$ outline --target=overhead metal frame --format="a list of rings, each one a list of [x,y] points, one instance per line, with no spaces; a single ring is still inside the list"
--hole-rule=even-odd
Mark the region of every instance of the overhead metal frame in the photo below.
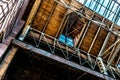
[[[62,57],[70,61],[71,61],[72,58],[76,56],[78,56],[78,61],[81,66],[83,66],[87,64],[94,70],[97,70],[95,68],[98,64],[95,62],[91,61],[93,65],[92,66],[88,58],[84,58],[83,55],[87,55],[88,53],[81,50],[77,48],[71,47],[67,45],[63,43],[59,42],[59,40],[51,36],[39,31],[35,29],[31,28],[30,30],[31,34],[32,34],[31,37],[33,38],[35,46],[41,48],[40,43],[44,41],[45,41],[47,45],[49,48],[51,54],[55,54],[56,47],[58,47],[61,52],[61,54],[65,57]],[[34,33],[33,35],[32,32],[35,33],[33,32],[37,32],[39,35],[40,33],[41,39],[36,39],[36,37],[34,37]],[[98,57],[93,56],[94,55],[89,54],[89,56],[93,58],[94,57],[94,59],[98,60]],[[53,43],[49,42],[49,39],[52,39],[53,41]],[[63,49],[63,46],[62,45],[64,44],[65,45]],[[111,73],[114,75],[115,75],[115,73]],[[101,63],[104,64],[104,61]],[[110,69],[111,71],[111,68],[107,68]],[[41,40],[39,41],[36,40]],[[39,46],[38,43],[38,42],[39,42]],[[72,55],[71,53],[72,50]],[[93,67],[94,64],[94,69]],[[28,35],[29,37],[29,34]],[[101,59],[102,61],[102,58]]]
[[[106,63],[102,57],[105,56],[102,54],[106,54],[107,50],[111,49],[112,48],[114,47],[112,46],[119,44],[119,41],[117,41],[106,50],[106,51],[104,50],[108,40],[110,36],[110,34],[113,34],[119,37],[120,37],[120,35],[118,34],[115,33],[117,32],[112,31],[112,29],[115,24],[115,23],[112,24],[110,28],[108,28],[110,27],[104,24],[104,20],[105,18],[102,19],[102,22],[97,21],[93,20],[93,18],[96,12],[94,10],[92,16],[93,17],[89,17],[89,16],[87,13],[85,17],[82,13],[78,12],[77,13],[74,9],[70,8],[72,7],[76,8],[73,6],[69,5],[64,2],[64,0],[53,0],[56,2],[67,9],[68,10],[72,11],[85,18],[89,21],[87,26],[88,26],[84,33],[83,32],[82,41],[81,39],[78,47],[76,47],[78,48],[69,46],[66,44],[62,43],[61,44],[57,38],[59,33],[59,32],[56,35],[56,37],[53,37],[44,33],[44,32],[36,30],[36,29],[31,28],[28,29],[28,25],[30,27],[32,18],[31,18],[29,23],[28,23],[23,32],[23,35],[24,35],[24,31],[25,33],[26,29],[31,31],[31,32],[35,32],[34,31],[38,33],[39,33],[39,39],[37,39],[33,36],[32,36],[34,40],[34,42],[36,46],[36,47],[40,47],[41,40],[42,41],[44,40],[47,44],[49,48],[51,53],[55,53],[56,46],[59,47],[59,48],[64,56],[65,59],[70,60],[73,56],[77,55],[79,57],[79,61],[80,65],[89,64],[90,67],[95,70],[95,66],[99,64],[96,63],[99,62],[100,59],[100,65],[101,63],[104,67],[102,68],[105,69],[103,73],[105,73],[106,74],[108,69],[108,71],[110,71],[112,76],[115,78],[115,73],[113,73],[115,71],[117,73],[120,73],[117,70],[118,67],[116,65],[115,67],[111,65],[106,66],[108,67],[105,66],[106,64]],[[80,50],[80,47],[83,40],[89,27],[91,23],[92,22],[98,25],[99,27],[96,35],[95,36],[93,41],[88,52],[87,52]],[[97,57],[90,54],[91,48],[92,48],[95,41],[98,35],[101,28],[106,29],[104,30],[108,31],[108,33],[104,43],[100,51],[98,56]],[[60,31],[61,28],[64,24],[65,18],[64,18],[59,29],[57,30]],[[81,59],[82,57],[83,59],[82,53],[87,56],[87,60],[86,57],[83,62]],[[70,50],[73,51],[72,55],[69,56],[69,52]],[[49,41],[48,37],[53,40],[53,43],[49,42]],[[65,45],[65,47],[61,46],[63,44]],[[112,52],[111,55],[115,53],[113,52]],[[96,10],[96,7],[93,8]],[[117,75],[120,77],[120,75],[118,74]],[[111,67],[113,68],[107,68],[110,67]],[[85,8],[85,6],[82,7]],[[36,8],[35,12],[37,10]],[[36,13],[37,12],[33,13],[36,14]],[[51,13],[50,17],[52,15]],[[67,54],[65,53],[66,51],[67,53]],[[111,69],[112,69],[112,73],[111,71]],[[52,43],[52,48],[51,46]],[[25,37],[27,35],[24,36]],[[108,56],[110,56],[109,54]],[[111,59],[110,61],[112,61]],[[33,16],[34,18],[34,15]],[[66,15],[65,16],[66,18]],[[116,18],[117,20],[117,17]]]
[[[119,2],[116,0],[84,0],[84,3],[83,4],[91,9],[96,12],[108,19],[117,24],[120,26],[120,14],[119,16],[120,11],[119,13],[120,7],[120,2]],[[81,0],[77,0],[75,1],[81,2]],[[118,16],[117,17],[117,18],[114,17]],[[96,7],[96,11],[95,9]]]

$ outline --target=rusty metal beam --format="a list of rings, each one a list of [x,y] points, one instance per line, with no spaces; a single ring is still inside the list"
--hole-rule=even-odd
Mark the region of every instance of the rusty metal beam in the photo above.
[[[116,80],[114,78],[110,77],[95,71],[88,68],[84,67],[80,65],[70,61],[58,56],[45,51],[35,47],[31,45],[25,43],[18,40],[13,40],[12,44],[13,42],[13,44],[18,46],[26,50],[28,50],[40,55],[54,60],[69,66],[83,71],[93,75],[99,77],[103,79],[110,80]]]

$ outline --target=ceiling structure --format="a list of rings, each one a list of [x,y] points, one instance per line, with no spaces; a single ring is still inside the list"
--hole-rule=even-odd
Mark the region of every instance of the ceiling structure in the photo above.
[[[120,26],[120,14],[119,16],[120,12],[120,0],[78,0],[76,1],[80,2],[85,5],[85,6],[98,13],[111,21]]]
[[[119,28],[120,22],[120,14],[119,16],[120,10],[119,1],[115,0],[24,0],[26,1],[17,0],[19,1],[14,3],[15,0],[10,0],[10,1],[15,4],[19,6],[15,7],[19,9],[20,10],[14,9],[16,10],[15,12],[22,11],[16,16],[11,18],[13,21],[11,25],[7,25],[6,20],[3,21],[3,23],[6,23],[6,28],[0,30],[5,32],[2,33],[1,41],[1,45],[5,45],[5,48],[1,48],[0,59],[2,63],[2,64],[0,68],[1,75],[0,73],[0,78],[3,79],[5,74],[4,72],[6,72],[12,64],[11,65],[12,60],[16,54],[18,54],[19,49],[25,50],[26,51],[22,53],[35,54],[47,58],[48,60],[51,59],[55,61],[63,64],[76,69],[82,71],[83,74],[86,73],[90,74],[90,76],[88,74],[88,78],[89,77],[93,75],[94,79],[98,77],[101,79],[110,80],[114,80],[120,78],[120,43],[120,38],[119,40],[120,34],[120,26]],[[22,31],[20,33],[19,31],[23,27]],[[10,15],[10,16],[14,14],[14,11]],[[8,75],[9,76],[10,75],[6,73],[6,75]],[[24,4],[28,4],[28,6],[26,5]],[[9,28],[9,26],[13,26]],[[0,1],[3,2],[4,4],[4,1]],[[80,76],[82,76],[81,73]],[[115,6],[110,6],[113,5]]]

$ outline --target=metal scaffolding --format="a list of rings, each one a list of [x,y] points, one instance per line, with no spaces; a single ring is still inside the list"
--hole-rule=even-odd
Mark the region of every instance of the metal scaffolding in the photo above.
[[[20,48],[24,48],[32,52],[38,53],[49,58],[51,58],[55,60],[63,63],[68,65],[79,69],[85,71],[85,73],[78,78],[78,79],[82,77],[84,74],[89,73],[107,80],[119,77],[120,77],[120,66],[119,68],[120,62],[120,57],[119,53],[120,49],[120,32],[118,31],[113,30],[114,25],[117,24],[119,25],[120,21],[120,14],[119,16],[120,10],[120,3],[117,2],[117,0],[107,0],[109,1],[107,5],[108,6],[104,6],[105,0],[88,0],[82,0],[84,5],[80,8],[83,9],[83,10],[79,11],[74,5],[70,5],[74,1],[72,0],[70,2],[68,5],[64,0],[54,0],[54,4],[51,11],[49,16],[46,22],[42,31],[37,30],[32,27],[32,22],[38,10],[38,8],[40,4],[40,0],[36,0],[33,7],[34,9],[31,10],[31,13],[29,17],[28,18],[29,21],[26,22],[25,27],[20,37],[18,39],[22,41],[15,40],[14,39],[13,44],[22,47]],[[73,12],[77,14],[77,16],[80,16],[86,19],[87,21],[84,25],[81,33],[80,34],[81,39],[79,41],[78,46],[69,46],[68,44],[60,42],[59,37],[60,32],[63,26],[65,26],[65,22],[66,24],[67,22],[66,16],[68,18],[71,16],[67,13],[70,11]],[[7,5],[5,9],[3,6],[0,6],[1,10],[2,8],[2,13],[0,13],[0,35],[3,31],[4,34],[3,39],[7,37],[9,33],[13,27],[14,25],[9,28],[7,28],[9,23],[14,23],[14,22],[16,19],[13,20],[13,18],[17,15],[13,15],[13,14],[17,14],[19,9],[23,4],[24,0],[10,0],[7,2],[2,1],[0,2],[6,5]],[[49,21],[52,16],[56,6],[59,4],[67,10],[65,14],[57,32],[55,36],[54,37],[45,33],[45,29],[47,28]],[[85,51],[81,49],[80,48],[90,27],[91,23],[98,25],[98,28],[94,37],[92,41],[88,51]],[[101,48],[97,56],[91,54],[91,51],[99,34],[101,29],[103,29],[107,31],[107,34],[104,42],[103,43]],[[106,49],[105,49],[111,34],[115,35],[117,38],[115,42],[110,46]],[[88,16],[90,15],[86,13],[84,15],[84,10],[85,8],[86,10],[86,6],[93,10],[92,16]],[[96,13],[99,13],[104,16],[102,19],[103,20],[95,20],[94,17]],[[109,26],[105,24],[105,20],[106,18],[112,21],[114,22]],[[28,39],[33,41],[33,43],[26,44],[24,39]],[[112,64],[114,59],[115,59],[116,55],[118,55],[118,57],[117,61],[115,65]],[[100,12],[102,8],[105,8],[103,12],[104,13]],[[118,5],[115,7],[110,5],[116,5],[114,4]],[[45,50],[42,50],[43,47],[46,47]],[[100,69],[98,71],[96,68],[96,67]],[[109,59],[105,60],[107,56],[108,58]],[[44,46],[41,46],[41,44],[44,44]],[[90,5],[93,4],[94,4],[94,6]],[[111,15],[113,15],[112,19],[111,16]],[[33,35],[37,35],[37,37],[35,36]],[[112,7],[109,9],[107,8]],[[15,53],[17,50],[16,48]],[[72,25],[72,24],[73,23],[69,24]],[[88,2],[88,1],[89,1],[89,5]],[[74,22],[75,18],[73,21]],[[76,0],[78,1],[80,0]]]
[[[98,13],[106,18],[120,26],[120,16],[119,14],[120,10],[119,12],[120,8],[120,1],[118,0],[77,0],[77,1],[82,3],[83,4],[87,7],[91,9],[97,13]]]
[[[79,62],[78,64],[82,66],[89,65],[90,68],[96,71],[96,67],[99,67],[100,71],[100,73],[110,76],[111,74],[113,78],[116,78],[116,75],[120,77],[120,68],[118,67],[120,60],[120,58],[118,58],[117,63],[114,65],[111,64],[116,55],[119,54],[119,45],[120,41],[119,36],[120,38],[119,31],[113,31],[113,27],[115,24],[115,23],[119,22],[118,16],[119,14],[119,7],[120,6],[116,7],[116,12],[114,14],[115,18],[114,16],[113,22],[111,26],[105,25],[104,20],[109,17],[110,17],[111,14],[106,12],[108,12],[111,10],[105,9],[103,16],[105,17],[101,20],[103,21],[98,21],[93,19],[95,14],[96,14],[96,11],[93,11],[92,17],[90,17],[87,13],[86,16],[82,14],[82,12],[75,11],[77,10],[73,5],[69,5],[62,0],[54,0],[56,3],[55,3],[51,12],[51,14],[48,19],[48,21],[51,16],[57,3],[66,8],[66,9],[76,13],[77,14],[83,17],[88,20],[88,24],[86,25],[87,27],[84,31],[83,35],[78,46],[79,47],[70,46],[64,43],[61,43],[57,37],[58,37],[59,32],[61,28],[64,24],[67,13],[66,13],[62,22],[58,30],[58,32],[55,37],[53,37],[47,34],[45,34],[45,31],[44,31],[48,23],[47,21],[46,24],[43,30],[41,31],[39,31],[31,27],[32,20],[31,22],[30,22],[26,25],[24,30],[22,34],[19,38],[19,40],[23,40],[27,36],[31,37],[34,41],[34,45],[38,48],[41,48],[40,43],[45,42],[49,49],[48,49],[51,54],[56,54],[55,51],[58,50],[60,51],[64,58],[70,61],[72,61],[72,58],[77,57],[78,62]],[[98,27],[99,27],[95,36],[88,51],[89,52],[86,52],[80,49],[80,47],[91,23],[98,25]],[[96,56],[90,54],[92,48],[95,43],[96,39],[97,38],[99,33],[101,29],[105,29],[108,32],[104,42],[100,51],[98,55]],[[105,48],[106,46],[109,38],[111,34],[115,34],[113,35],[117,36],[117,40],[115,41],[113,45],[111,45],[106,51]],[[97,10],[97,6],[101,3],[97,2],[101,0],[92,0],[90,1],[89,8],[93,2],[91,1],[95,1],[96,3],[92,10]],[[110,0],[110,3],[109,1],[108,6],[110,6],[112,1],[115,1],[112,3],[120,5],[116,0]],[[37,33],[39,37],[39,38],[34,37],[34,34]],[[106,61],[104,59],[106,56],[110,58]],[[85,0],[84,4],[86,4],[88,0]],[[85,9],[85,5],[84,5],[81,7]],[[109,54],[105,54],[110,50]],[[100,12],[100,8],[99,7],[98,13]],[[105,6],[101,5],[99,6],[103,7]],[[76,10],[73,9],[73,6],[76,9]],[[106,18],[106,15],[110,15],[108,16]],[[102,3],[104,3],[104,0],[103,1]],[[34,13],[33,16],[35,15]],[[72,1],[71,2],[72,4]],[[113,10],[113,7],[112,8]]]

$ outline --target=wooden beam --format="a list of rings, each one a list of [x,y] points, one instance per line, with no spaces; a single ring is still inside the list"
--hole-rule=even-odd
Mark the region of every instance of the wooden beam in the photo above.
[[[30,25],[33,19],[39,8],[39,6],[42,0],[35,0],[35,2],[32,8],[28,18],[25,26],[26,26]]]
[[[6,57],[3,61],[1,66],[0,67],[0,80],[2,80],[8,68],[8,67],[10,64],[14,56],[18,49],[18,47],[13,47],[12,51],[11,49],[10,51]]]
[[[69,12],[69,8],[67,9],[66,10],[66,11],[60,25],[55,36],[55,38],[59,37],[65,27],[66,23],[67,23],[68,17],[67,16],[70,11]],[[69,5],[70,7],[73,0],[70,0]]]
[[[25,36],[27,30],[28,32],[28,29],[31,29],[29,27],[31,26],[28,26],[32,24],[30,23],[34,20],[33,19],[39,8],[39,6],[42,0],[35,0],[35,2],[32,8],[28,18],[26,22],[25,27],[22,32],[22,33],[19,38],[21,40],[23,40]]]
[[[54,60],[69,66],[83,71],[98,77],[108,80],[114,80],[114,79],[108,76],[107,76],[95,71],[88,68],[75,63],[70,61],[58,56],[45,51],[41,49],[37,48],[33,46],[22,42],[17,40],[15,40],[14,39],[13,44],[18,46],[26,50],[28,50],[40,55]]]

